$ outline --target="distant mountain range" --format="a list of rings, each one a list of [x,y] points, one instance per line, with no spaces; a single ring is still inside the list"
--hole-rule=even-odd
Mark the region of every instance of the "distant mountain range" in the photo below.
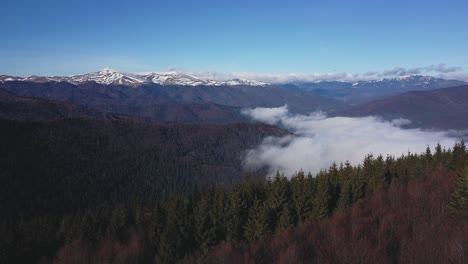
[[[447,80],[428,76],[413,75],[391,79],[386,79],[370,81],[343,82],[337,81],[305,82],[299,82],[284,84],[280,85],[287,89],[311,93],[337,99],[352,104],[357,104],[371,101],[376,99],[395,95],[411,91],[424,91],[442,88],[460,86],[467,84],[466,82],[455,80]]]
[[[101,84],[94,82],[87,82],[76,84],[60,81],[34,82],[30,80],[12,80],[0,82],[0,89],[11,95],[43,98],[77,104],[102,111],[148,118],[165,122],[223,122],[242,121],[246,119],[241,114],[239,109],[249,107],[277,107],[287,104],[292,112],[299,113],[307,113],[319,110],[326,111],[334,111],[343,110],[348,107],[345,103],[318,95],[301,92],[297,92],[273,86],[224,85],[220,86],[165,85],[149,83],[137,87],[125,85]]]
[[[222,82],[213,81],[175,72],[135,74],[128,74],[105,69],[94,73],[64,77],[43,77],[39,76],[19,77],[0,75],[0,105],[5,116],[11,110],[19,111],[22,107],[35,110],[41,118],[67,116],[67,109],[73,108],[80,118],[95,115],[94,110],[101,116],[105,114],[109,118],[120,118],[130,116],[161,122],[180,122],[213,123],[242,122],[248,121],[247,117],[241,114],[241,108],[268,107],[276,107],[287,105],[292,113],[307,114],[318,110],[326,112],[330,115],[358,116],[377,115],[387,119],[404,118],[411,119],[413,127],[420,127],[442,129],[468,129],[468,91],[466,82],[417,75],[384,80],[348,82],[326,81],[313,83],[297,82],[289,84],[273,85],[250,80],[235,79]],[[50,101],[37,101],[31,97],[46,99]],[[35,119],[34,115],[26,118]]]
[[[47,82],[53,81],[56,82],[66,82],[74,84],[79,84],[89,82],[95,82],[99,84],[111,85],[118,85],[139,86],[151,83],[161,85],[203,86],[235,86],[239,85],[258,86],[267,86],[269,84],[253,80],[239,79],[233,79],[221,82],[213,80],[205,80],[205,79],[177,72],[153,72],[141,74],[124,73],[108,69],[104,69],[99,71],[86,74],[69,76],[37,76],[21,77],[4,75],[0,75],[0,82],[13,81]]]
[[[61,82],[77,85],[85,84],[91,82],[103,85],[120,85],[134,87],[149,86],[153,85],[166,86],[201,87],[234,87],[238,86],[261,87],[279,87],[297,93],[309,93],[335,99],[353,105],[372,101],[373,100],[395,95],[410,91],[424,91],[442,88],[460,86],[464,85],[468,83],[457,80],[448,80],[429,76],[413,75],[390,79],[348,82],[344,81],[297,82],[277,84],[270,84],[256,80],[238,79],[233,79],[221,81],[217,81],[173,71],[166,72],[130,73],[121,72],[109,69],[103,69],[99,71],[85,74],[68,76],[35,76],[21,77],[5,75],[0,75],[0,83],[15,81],[32,82],[36,83]]]
[[[334,115],[355,116],[380,116],[386,119],[404,118],[412,121],[409,127],[417,127],[441,129],[468,129],[468,85],[465,86],[446,88],[427,91],[414,91],[401,94],[396,96],[374,101],[356,106],[344,111],[336,113]]]

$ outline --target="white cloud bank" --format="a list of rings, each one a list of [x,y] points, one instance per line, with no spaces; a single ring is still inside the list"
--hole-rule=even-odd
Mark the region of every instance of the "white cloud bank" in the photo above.
[[[423,152],[429,144],[433,149],[437,143],[450,149],[458,139],[449,136],[447,132],[423,131],[419,129],[404,129],[399,126],[408,124],[409,120],[399,119],[388,122],[376,117],[363,117],[359,118],[343,117],[334,117],[328,118],[322,113],[318,112],[307,115],[290,115],[287,106],[276,108],[259,108],[242,110],[244,114],[256,120],[271,124],[280,124],[296,135],[279,138],[275,137],[265,138],[262,144],[255,149],[249,150],[244,161],[245,168],[259,168],[268,167],[270,175],[274,175],[279,170],[290,176],[301,169],[314,175],[322,169],[326,169],[333,164],[348,161],[354,165],[360,164],[367,154],[400,156],[408,152],[417,153]]]
[[[442,62],[438,64],[433,64],[423,67],[407,68],[399,66],[381,71],[374,70],[363,73],[347,73],[343,72],[323,73],[287,73],[283,74],[267,73],[241,72],[236,72],[228,73],[209,71],[194,71],[174,68],[173,70],[206,79],[210,79],[218,81],[224,81],[236,78],[254,80],[273,84],[278,83],[301,82],[337,81],[366,81],[377,80],[385,78],[393,78],[411,75],[429,75],[440,78],[468,81],[468,73],[462,71],[463,69],[457,66],[448,66]]]

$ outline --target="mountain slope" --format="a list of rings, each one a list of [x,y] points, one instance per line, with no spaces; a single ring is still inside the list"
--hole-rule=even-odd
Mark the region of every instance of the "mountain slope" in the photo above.
[[[302,91],[321,95],[337,99],[354,104],[368,102],[377,99],[412,91],[424,91],[442,88],[452,87],[466,85],[466,82],[454,80],[448,80],[427,76],[413,75],[392,79],[387,79],[372,81],[340,82],[338,81],[327,81],[312,83],[296,83],[284,85],[284,87],[291,89],[299,89]]]
[[[122,106],[118,109],[114,106],[110,105],[100,107],[106,111],[104,112],[80,105],[66,102],[34,97],[25,97],[12,95],[11,93],[3,93],[0,89],[0,118],[12,120],[31,121],[50,121],[71,118],[92,119],[92,118],[121,119],[130,119],[129,115],[116,114],[112,112],[133,113],[139,113],[134,115],[153,121],[160,122],[218,123],[233,122],[243,122],[248,121],[247,117],[241,114],[240,108],[224,106],[211,103],[164,103],[148,106]]]
[[[130,117],[102,112],[82,106],[64,102],[40,98],[15,96],[11,94],[3,93],[0,90],[0,119],[23,121],[51,121],[74,118],[87,119],[99,118],[108,119],[128,119]]]
[[[276,107],[288,104],[290,110],[299,113],[307,113],[318,110],[327,111],[336,111],[345,109],[347,105],[339,101],[312,94],[291,91],[273,86],[246,86],[242,85],[232,86],[165,86],[154,84],[146,84],[136,88],[125,85],[107,85],[90,82],[76,85],[66,82],[46,82],[42,83],[22,81],[0,82],[0,89],[4,90],[19,96],[28,96],[45,98],[69,102],[109,112],[152,118],[158,120],[160,112],[154,110],[160,108],[162,103],[166,110],[169,105],[180,104],[192,105],[191,110],[196,110],[193,104],[215,104],[219,106],[212,105],[212,109],[223,110],[218,112],[230,113],[219,120],[229,121],[231,115],[232,122],[238,120],[240,111],[235,108],[250,107]],[[186,121],[197,121],[187,118],[182,118]],[[168,121],[179,121],[177,120],[164,120]]]
[[[273,126],[261,124],[240,123],[219,125],[211,124],[174,124],[164,125],[125,119],[113,119],[98,118],[88,119],[74,118],[51,121],[38,121],[30,122],[0,119],[0,163],[2,167],[0,175],[0,208],[10,211],[11,215],[37,213],[42,210],[57,211],[65,211],[74,208],[91,206],[106,202],[127,200],[133,197],[144,199],[160,197],[169,192],[191,192],[195,186],[224,185],[228,186],[244,177],[242,163],[244,151],[261,143],[265,136],[285,136],[288,132]],[[85,197],[79,198],[84,192],[94,199]],[[255,176],[262,177],[262,173]]]
[[[353,107],[348,110],[336,113],[336,115],[353,116],[365,116],[374,115],[383,117],[387,119],[402,118],[408,119],[413,122],[412,126],[428,128],[445,129],[468,129],[468,86],[461,86],[427,91],[417,91],[405,93],[400,95],[367,103]]]

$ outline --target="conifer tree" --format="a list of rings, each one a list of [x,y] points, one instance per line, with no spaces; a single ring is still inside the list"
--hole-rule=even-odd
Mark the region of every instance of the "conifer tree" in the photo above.
[[[429,146],[430,145],[428,145],[425,152],[424,157],[425,165],[429,166],[429,167],[433,166],[433,158],[431,150]]]
[[[337,205],[337,210],[341,211],[347,208],[351,204],[352,198],[351,188],[349,184],[345,184],[341,189],[340,196]]]
[[[282,229],[291,227],[293,225],[293,221],[289,207],[286,205],[284,205],[279,218],[278,225],[278,229]]]
[[[292,206],[294,213],[295,218],[291,219],[296,223],[302,223],[310,213],[311,211],[312,192],[314,191],[309,187],[307,182],[312,180],[307,178],[305,178],[302,171],[294,177],[290,179],[292,195],[291,193],[292,201]]]
[[[269,229],[268,220],[268,214],[266,209],[259,199],[255,199],[252,207],[249,211],[249,216],[244,229],[245,230],[244,235],[245,239],[250,242],[254,241],[258,239],[264,235],[268,233]]]
[[[443,163],[443,151],[441,146],[440,143],[438,143],[435,148],[435,152],[433,156],[434,164],[435,166],[444,164]]]
[[[266,201],[270,215],[270,226],[272,230],[276,230],[278,220],[282,212],[283,207],[287,205],[290,197],[290,193],[289,180],[283,175],[278,172],[272,182],[270,180],[268,186],[269,186],[267,194],[267,201]]]
[[[461,174],[460,172],[456,180],[456,184],[455,189],[449,202],[449,207],[450,211],[455,212],[468,209],[468,165]]]
[[[229,195],[227,203],[226,216],[226,240],[230,241],[235,240],[242,240],[243,229],[248,216],[248,207],[245,200],[243,198],[240,190],[234,189],[236,190],[231,191]]]
[[[318,221],[328,216],[330,203],[330,185],[326,176],[319,175],[317,178],[317,183],[315,195],[312,201],[313,209],[312,208],[311,218],[316,221]]]
[[[213,245],[216,241],[216,226],[213,220],[213,216],[209,212],[214,209],[212,207],[212,202],[213,202],[207,194],[203,194],[201,199],[198,204],[194,212],[195,228],[195,238],[197,243],[200,248],[204,249],[204,250]]]
[[[468,155],[466,151],[466,146],[463,140],[460,142],[455,144],[452,151],[452,155],[450,160],[449,163],[449,167],[454,170],[461,173],[467,164],[465,164],[466,156]]]

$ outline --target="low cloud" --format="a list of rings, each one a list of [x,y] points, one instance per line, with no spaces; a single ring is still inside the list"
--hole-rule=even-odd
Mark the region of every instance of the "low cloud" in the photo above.
[[[385,76],[396,76],[405,75],[406,73],[406,69],[402,67],[395,67],[392,69],[386,70],[380,75]]]
[[[380,73],[377,71],[369,71],[365,73],[362,75],[367,77],[371,76],[374,76]]]
[[[387,77],[389,76],[391,77],[395,77],[411,75],[415,75],[423,73],[425,71],[427,71],[426,68],[421,68],[423,67],[417,68],[412,68],[408,69],[401,67],[395,67],[395,68],[388,70],[383,71],[383,73],[379,75]]]
[[[358,73],[349,74],[347,73],[295,73],[285,74],[263,73],[244,72],[230,73],[211,72],[201,71],[182,71],[182,72],[199,77],[205,79],[210,79],[218,81],[225,81],[225,80],[238,78],[243,79],[255,80],[268,83],[279,83],[302,82],[315,82],[327,80],[328,81],[354,81],[358,79],[359,75]]]
[[[426,68],[426,71],[430,72],[445,73],[451,73],[459,71],[463,70],[462,69],[461,67],[448,67],[443,63],[442,63],[435,65],[431,65]]]
[[[445,74],[458,72],[462,70],[462,68],[460,67],[447,67],[445,63],[440,63],[438,64],[434,64],[424,67],[409,68],[409,69],[402,67],[398,66],[388,70],[384,70],[382,73],[378,73],[377,75],[383,77],[396,77],[412,75],[419,74]]]
[[[288,115],[288,108],[286,104],[285,106],[274,108],[264,108],[246,109],[242,110],[243,114],[251,117],[258,121],[259,121],[272,124],[280,122],[284,117]]]
[[[331,73],[293,73],[285,74],[265,73],[243,72],[236,72],[228,73],[209,71],[194,71],[171,68],[173,70],[206,79],[210,79],[218,81],[223,81],[237,78],[255,80],[263,82],[275,84],[280,83],[308,82],[331,81],[347,81],[351,82],[358,81],[367,81],[385,78],[392,78],[404,76],[420,74],[423,75],[431,75],[443,78],[449,78],[454,79],[451,75],[456,77],[455,79],[468,80],[466,77],[466,73],[461,73],[462,67],[449,67],[442,63],[422,67],[406,68],[401,66],[397,66],[383,71],[372,70],[362,74],[356,73],[335,72]],[[458,78],[460,75],[462,79]]]
[[[460,80],[463,81],[468,82],[468,73],[462,72],[454,72],[452,73],[441,73],[436,75],[436,77],[446,79],[456,80]]]
[[[390,122],[384,121],[377,117],[363,117],[359,118],[343,117],[327,117],[321,112],[312,113],[308,115],[293,115],[289,113],[287,106],[276,108],[259,108],[243,110],[243,113],[256,120],[271,124],[279,124],[295,134],[281,138],[275,137],[265,138],[262,144],[255,149],[248,151],[244,163],[245,167],[251,169],[268,168],[269,175],[273,175],[279,170],[290,176],[301,169],[316,175],[320,170],[326,169],[333,164],[348,161],[354,165],[360,164],[367,154],[400,156],[408,152],[417,153],[423,152],[429,144],[432,148],[438,143],[449,148],[456,142],[456,138],[452,137],[446,132],[423,131],[419,129],[404,129],[400,126],[406,125],[411,121],[403,119],[394,120]]]

